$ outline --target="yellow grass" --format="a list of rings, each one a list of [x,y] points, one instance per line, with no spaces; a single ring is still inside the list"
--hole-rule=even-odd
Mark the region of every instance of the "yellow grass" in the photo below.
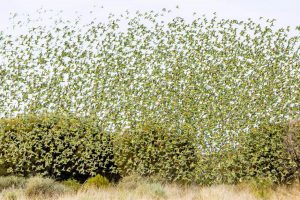
[[[257,192],[253,190],[250,186],[246,185],[230,186],[232,185],[222,185],[206,187],[194,186],[183,187],[176,185],[165,185],[161,187],[156,186],[150,187],[146,187],[146,185],[141,184],[140,186],[132,190],[123,188],[116,186],[112,186],[107,188],[96,190],[79,191],[79,192],[71,194],[67,194],[54,200],[149,200],[153,199],[182,200],[257,200],[261,199],[280,200],[300,200],[300,185],[296,184],[290,187],[284,186],[277,187],[276,189],[269,189],[266,196],[260,197]],[[25,198],[24,193],[20,190],[16,190],[10,189],[10,192],[14,192],[18,196],[17,200],[29,200]],[[6,200],[5,196],[4,194],[8,191],[2,191],[1,200]],[[43,197],[38,197],[36,200],[42,199],[43,200],[49,200]]]

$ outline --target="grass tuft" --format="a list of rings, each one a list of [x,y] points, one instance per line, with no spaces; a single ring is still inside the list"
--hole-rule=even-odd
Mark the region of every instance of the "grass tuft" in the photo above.
[[[40,197],[57,197],[67,193],[70,192],[70,189],[62,184],[60,183],[58,183],[53,180],[49,178],[35,177],[31,177],[33,178],[29,178],[25,189],[25,195],[30,199]]]
[[[7,189],[3,191],[2,192],[1,199],[4,200],[17,200],[19,195],[19,193],[16,189],[10,188],[8,189]]]
[[[12,176],[6,176],[4,177],[0,177],[0,191],[5,190],[3,189],[14,188],[24,188],[26,181],[26,179],[22,177]]]

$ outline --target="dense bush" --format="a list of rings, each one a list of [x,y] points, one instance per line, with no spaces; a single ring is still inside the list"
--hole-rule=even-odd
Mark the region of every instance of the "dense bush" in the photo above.
[[[233,150],[229,151],[230,152],[222,151],[221,150],[218,152],[213,152],[199,156],[199,160],[196,166],[195,172],[195,176],[194,178],[196,183],[202,185],[208,185],[228,183],[235,183],[236,181],[236,171],[231,169],[237,164],[235,156],[238,152]]]
[[[240,178],[244,179],[256,177],[264,177],[268,178],[274,182],[280,183],[285,182],[289,182],[298,178],[300,174],[298,173],[299,167],[299,161],[295,160],[291,152],[289,151],[290,147],[286,140],[287,136],[291,134],[288,130],[288,126],[281,124],[264,124],[259,127],[252,129],[250,134],[246,135],[239,151],[238,158],[239,156],[239,162],[240,170],[241,174],[239,174]],[[300,134],[298,131],[297,135]],[[298,145],[300,144],[298,140]]]
[[[7,172],[13,174],[20,174],[25,176],[39,174],[62,179],[66,179],[72,177],[79,179],[84,179],[98,173],[112,177],[114,173],[113,153],[112,148],[111,137],[108,133],[103,132],[100,125],[97,121],[90,118],[81,118],[69,115],[55,114],[47,114],[43,115],[36,115],[20,116],[16,118],[8,119],[2,119],[0,122],[0,158],[4,163],[7,168]]]
[[[267,179],[277,183],[289,183],[300,178],[299,148],[300,144],[300,122],[295,120],[285,124],[262,124],[246,133],[238,135],[236,139],[236,146],[232,149],[231,144],[225,148],[208,152],[202,150],[203,146],[193,127],[188,125],[178,127],[174,127],[164,124],[151,122],[138,124],[134,129],[125,129],[112,137],[112,135],[102,131],[99,122],[93,117],[78,117],[53,113],[51,114],[21,116],[10,119],[1,119],[0,124],[0,157],[3,166],[6,166],[6,173],[10,174],[29,175],[40,174],[61,179],[73,178],[83,180],[98,173],[110,178],[117,178],[119,173],[122,177],[133,174],[150,177],[162,181],[173,181],[186,183],[195,182],[204,185],[227,183],[235,183],[255,179]],[[3,184],[14,183],[10,177],[1,178]],[[98,181],[99,177],[97,176],[92,179]]]
[[[134,173],[144,176],[159,176],[162,180],[173,181],[192,182],[193,180],[194,170],[197,163],[198,154],[198,149],[194,132],[187,126],[183,129],[174,129],[176,128],[169,129],[161,125],[153,123],[149,123],[138,126],[135,130],[126,130],[115,138],[114,145],[115,161],[119,171],[124,176]]]
[[[247,133],[239,135],[236,141],[239,141],[234,148],[227,148],[212,152],[201,156],[198,163],[195,176],[198,183],[205,185],[228,183],[233,184],[244,181],[255,180],[269,180],[273,183],[290,183],[300,178],[299,168],[300,164],[299,156],[300,134],[300,130],[299,128],[300,122],[296,120],[289,123],[284,123],[274,124],[268,123],[262,124],[258,127],[252,129]]]
[[[297,120],[291,120],[288,124],[288,131],[284,138],[284,142],[287,150],[293,161],[296,163],[297,166],[298,176],[300,180],[300,121],[299,119]]]

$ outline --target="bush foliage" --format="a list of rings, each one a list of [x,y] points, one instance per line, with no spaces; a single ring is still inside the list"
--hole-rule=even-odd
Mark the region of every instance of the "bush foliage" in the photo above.
[[[262,177],[267,178],[277,183],[288,182],[295,179],[300,177],[299,170],[299,158],[295,159],[293,149],[293,144],[288,141],[288,137],[298,137],[298,141],[296,141],[299,146],[300,142],[299,138],[300,131],[292,133],[288,131],[289,127],[287,125],[277,124],[279,125],[269,124],[264,124],[257,128],[252,129],[250,134],[245,137],[240,149],[238,157],[240,162],[238,163],[240,167],[239,171],[241,172],[240,177],[244,179],[247,178]]]
[[[66,179],[72,177],[77,178],[85,178],[96,173],[100,173],[110,178],[119,173],[123,176],[133,173],[137,173],[144,176],[159,175],[163,180],[182,181],[190,182],[192,178],[194,169],[197,163],[197,153],[196,138],[192,129],[187,127],[183,130],[168,130],[157,125],[153,124],[140,125],[136,130],[128,130],[122,134],[117,134],[112,142],[112,135],[101,131],[101,126],[89,119],[85,119],[72,116],[49,114],[38,116],[23,116],[12,119],[4,119],[0,122],[1,126],[0,145],[0,157],[4,162],[7,167],[7,172],[13,174],[20,174],[25,176],[39,174],[54,177],[60,179]]]
[[[192,126],[186,125],[180,128],[163,125],[159,123],[150,122],[137,125],[135,129],[124,130],[117,134],[109,134],[101,131],[101,126],[90,118],[85,119],[72,116],[48,114],[39,116],[24,116],[11,119],[4,119],[0,121],[1,126],[0,143],[0,158],[8,168],[6,169],[7,173],[27,176],[37,174],[63,179],[73,178],[83,180],[98,173],[110,179],[122,177],[134,174],[158,179],[162,181],[188,183],[195,182],[199,184],[206,185],[225,183],[236,183],[257,178],[267,179],[277,183],[289,183],[300,178],[299,146],[300,122],[296,121],[285,124],[263,124],[256,128],[251,129],[249,133],[241,135],[236,139],[237,143],[235,147],[208,152],[204,151]]]
[[[47,114],[38,116],[31,115],[18,117],[11,119],[3,119],[0,123],[0,157],[7,168],[7,172],[13,174],[20,174],[25,176],[39,174],[60,179],[66,179],[72,177],[79,179],[94,175],[98,173],[102,173],[108,175],[113,173],[114,169],[112,145],[110,135],[102,131],[101,127],[97,122],[87,118],[84,119],[73,116]]]
[[[299,154],[295,154],[299,151],[300,139],[299,141],[300,129],[294,128],[300,126],[300,121],[294,121],[292,128],[290,123],[270,124],[271,123],[261,124],[259,127],[251,129],[248,134],[240,135],[238,139],[239,143],[233,148],[211,153],[207,155],[202,156],[197,166],[197,182],[204,185],[227,183],[233,184],[244,181],[265,179],[269,180],[273,183],[291,183],[296,180],[300,180],[300,165]]]
[[[195,167],[197,163],[198,151],[196,140],[194,133],[188,126],[181,130],[173,129],[167,129],[162,125],[150,123],[140,126],[133,130],[128,130],[116,136],[114,144],[114,150],[115,162],[122,176],[126,176],[133,173],[137,173],[142,176],[157,176],[164,180],[171,181],[178,181],[189,182],[192,180]]]

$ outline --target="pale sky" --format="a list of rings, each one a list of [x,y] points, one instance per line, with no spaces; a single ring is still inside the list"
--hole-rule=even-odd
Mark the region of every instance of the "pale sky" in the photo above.
[[[73,15],[75,16],[75,10],[84,15],[93,8],[93,5],[100,6],[104,6],[106,12],[119,13],[123,12],[127,9],[130,11],[138,10],[143,11],[154,10],[158,11],[163,8],[175,10],[175,14],[182,17],[189,18],[193,12],[209,15],[216,12],[219,17],[226,18],[245,19],[249,18],[257,19],[261,16],[267,18],[276,18],[278,26],[296,26],[300,25],[300,0],[0,0],[0,30],[12,25],[8,20],[10,12],[16,12],[19,14],[25,14],[36,15],[36,10],[42,7],[46,9],[63,10],[62,17],[66,16],[69,17]],[[103,14],[97,13],[98,20],[106,17]],[[179,5],[180,9],[175,9],[176,5]]]

